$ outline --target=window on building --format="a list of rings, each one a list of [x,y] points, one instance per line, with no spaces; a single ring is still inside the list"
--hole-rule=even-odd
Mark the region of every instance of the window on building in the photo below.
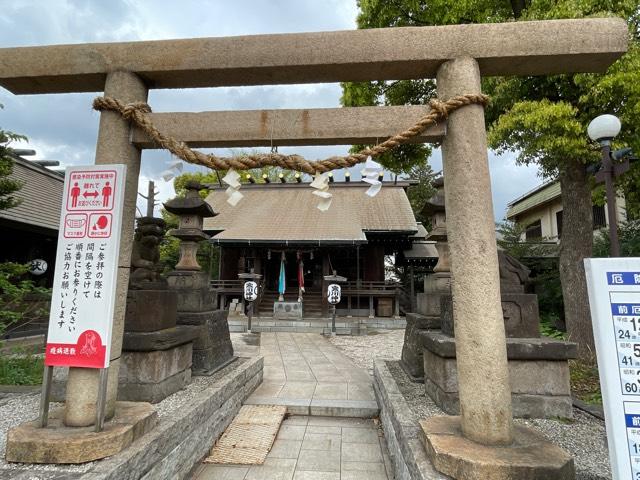
[[[541,239],[542,235],[541,220],[538,220],[526,226],[525,235],[526,240]]]
[[[561,210],[556,213],[557,235],[560,239],[562,235],[562,229],[563,211]]]
[[[593,214],[593,230],[603,228],[607,226],[605,212],[605,208],[603,205],[597,206],[599,205],[594,205],[592,210]]]

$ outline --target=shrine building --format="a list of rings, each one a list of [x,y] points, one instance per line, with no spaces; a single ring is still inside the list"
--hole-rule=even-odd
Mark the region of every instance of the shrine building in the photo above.
[[[399,317],[410,308],[409,292],[398,281],[385,274],[385,262],[408,264],[407,259],[417,260],[414,244],[419,245],[420,264],[433,266],[436,262],[437,253],[432,244],[425,250],[425,230],[415,219],[406,193],[411,181],[384,182],[379,193],[372,198],[365,193],[370,185],[359,182],[331,182],[329,191],[332,195],[332,202],[327,212],[317,209],[320,200],[308,183],[262,183],[246,184],[239,190],[245,197],[234,207],[229,204],[224,188],[214,185],[206,200],[219,215],[205,219],[204,227],[213,244],[220,247],[219,279],[212,282],[218,297],[219,307],[226,309],[242,301],[242,282],[237,275],[251,271],[262,276],[255,311],[255,316],[297,319],[326,318],[329,314],[329,306],[325,295],[328,284],[324,277],[335,272],[347,280],[341,284],[342,296],[337,308],[337,316],[368,317]],[[280,299],[289,304],[298,304],[302,312],[279,312],[276,305]],[[284,276],[284,294],[279,299],[282,286]]]

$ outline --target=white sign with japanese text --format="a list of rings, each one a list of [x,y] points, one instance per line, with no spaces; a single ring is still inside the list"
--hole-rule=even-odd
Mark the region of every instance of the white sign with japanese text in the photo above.
[[[116,286],[126,169],[125,165],[102,165],[98,166],[75,166],[66,168],[63,200],[58,240],[45,361],[46,366],[61,366],[99,368],[106,368],[109,364],[112,328],[116,297]]]
[[[605,417],[610,460],[614,480],[640,480],[640,258],[599,258],[597,259],[585,259],[585,269],[596,348]]]

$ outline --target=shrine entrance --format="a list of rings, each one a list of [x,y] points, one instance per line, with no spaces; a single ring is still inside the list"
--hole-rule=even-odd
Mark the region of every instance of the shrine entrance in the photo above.
[[[484,478],[499,470],[499,477],[519,478],[525,475],[542,475],[546,478],[568,478],[564,469],[572,470],[562,451],[513,423],[505,333],[501,303],[484,112],[488,100],[481,92],[481,76],[540,75],[582,72],[602,72],[627,50],[628,28],[622,18],[589,19],[373,29],[365,30],[103,44],[86,44],[0,49],[0,85],[17,94],[104,92],[93,104],[101,112],[95,164],[126,164],[127,180],[118,265],[117,298],[125,298],[128,286],[141,148],[164,148],[185,161],[217,170],[241,170],[274,165],[315,176],[315,203],[326,212],[333,192],[322,174],[363,163],[406,142],[441,142],[452,279],[453,310],[456,332],[455,347],[461,417],[431,417],[420,422],[429,465],[445,474]],[[409,79],[437,78],[437,98],[428,105],[265,111],[152,113],[146,102],[149,88],[178,88]],[[190,147],[244,147],[354,144],[375,145],[352,154],[311,162],[299,156],[272,153],[223,158],[194,151]],[[90,426],[95,420],[99,373],[94,370],[70,368],[65,408],[75,419],[66,426]],[[126,310],[124,302],[115,309],[106,405],[108,418],[114,416]],[[180,298],[207,304],[201,277],[178,272],[172,284]],[[229,201],[241,206],[244,190],[229,178]],[[154,464],[168,467],[163,451],[148,448]],[[187,212],[200,199],[197,194],[178,207]],[[200,454],[199,445],[169,449],[166,454],[188,450]],[[41,442],[50,432],[42,428],[34,441]],[[546,469],[550,457],[565,460]],[[340,220],[346,227],[361,217]],[[184,218],[183,230],[193,226]],[[188,241],[193,231],[182,232]]]

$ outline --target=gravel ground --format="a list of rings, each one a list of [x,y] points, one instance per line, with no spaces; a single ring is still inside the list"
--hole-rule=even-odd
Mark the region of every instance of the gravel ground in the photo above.
[[[611,475],[604,422],[578,409],[574,409],[574,420],[530,419],[515,419],[516,424],[529,426],[537,430],[555,444],[565,449],[574,456],[578,480],[590,480],[611,479]],[[423,418],[436,415],[445,415],[425,393],[423,384],[414,383],[407,376],[397,362],[388,362],[388,366],[400,390],[407,401],[414,415],[414,419]]]
[[[341,350],[354,361],[356,365],[364,369],[373,377],[373,362],[374,358],[394,359],[400,359],[404,337],[404,329],[400,330],[383,330],[371,331],[368,335],[358,336],[352,336],[342,335],[325,337],[335,346]]]
[[[7,394],[0,399],[0,478],[2,478],[2,472],[9,470],[25,470],[33,473],[33,479],[37,480],[37,472],[52,471],[59,472],[82,473],[86,472],[92,468],[96,462],[90,462],[78,465],[33,464],[7,463],[4,458],[7,430],[27,421],[37,419],[38,413],[40,393],[31,394]],[[185,405],[190,405],[195,397],[218,382],[221,378],[235,370],[247,360],[240,358],[222,370],[211,376],[193,377],[191,383],[184,389],[172,395],[155,405],[160,422]],[[51,402],[50,411],[63,406],[61,403]]]
[[[604,422],[578,409],[574,409],[574,420],[565,421],[546,419],[515,419],[516,423],[534,428],[554,443],[565,449],[574,456],[578,480],[598,480],[611,479],[611,475]],[[373,358],[400,360],[404,334],[404,329],[395,331],[377,331],[365,336],[345,336],[327,337],[330,342],[339,348],[359,366],[373,374]],[[436,415],[446,415],[425,393],[423,384],[413,383],[396,362],[392,361],[388,365],[400,389],[414,414],[414,420]]]

